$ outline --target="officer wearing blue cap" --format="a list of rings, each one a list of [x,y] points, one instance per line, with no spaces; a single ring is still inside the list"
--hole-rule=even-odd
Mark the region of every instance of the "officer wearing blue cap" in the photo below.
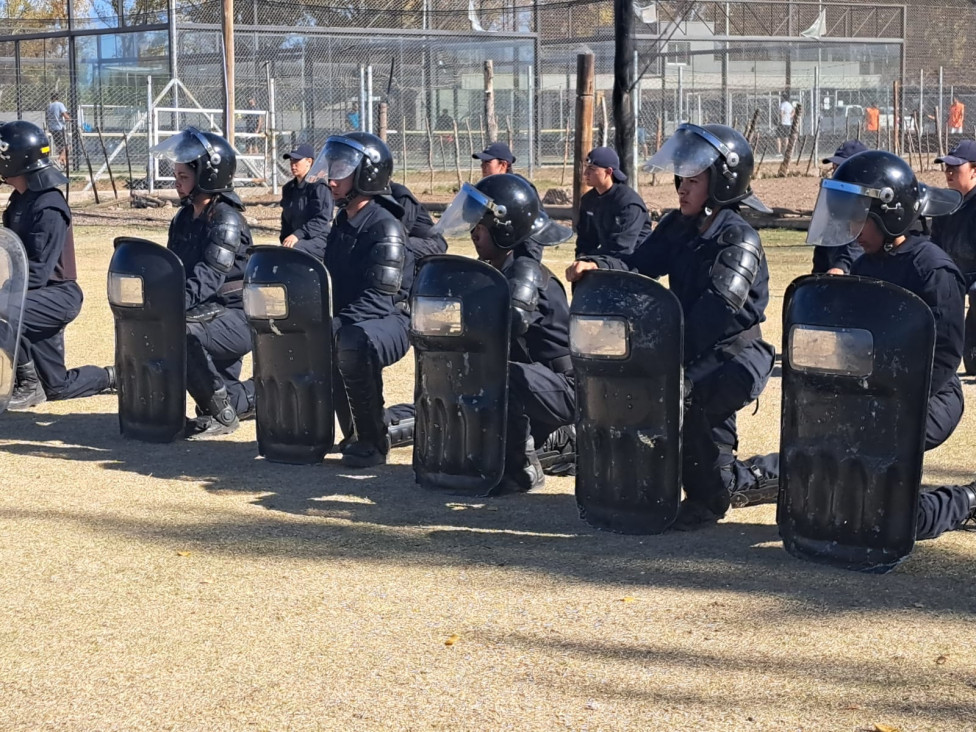
[[[812,273],[824,273],[838,275],[849,274],[852,263],[864,252],[855,240],[846,245],[837,247],[825,246],[814,246]],[[855,154],[868,150],[867,146],[859,140],[854,139],[845,141],[839,146],[833,155],[822,160],[823,165],[832,165],[831,175],[840,164]]]
[[[306,182],[306,176],[315,158],[314,147],[304,142],[283,156],[290,164],[293,179],[283,186],[281,203],[282,207],[280,241],[283,246],[296,248],[323,260],[326,241],[332,226],[334,203],[331,191],[324,181]]]
[[[508,145],[501,142],[492,142],[481,152],[475,153],[471,156],[481,162],[482,177],[499,174],[512,173],[512,167],[516,159]]]
[[[964,276],[970,306],[965,319],[965,334],[963,352],[963,363],[967,374],[976,374],[976,312],[973,307],[976,288],[976,140],[961,140],[947,155],[937,158],[934,162],[943,164],[947,187],[957,191],[964,197],[959,209],[953,214],[933,220],[931,236],[933,242],[947,252]]]
[[[576,257],[597,256],[625,257],[632,254],[638,243],[651,233],[651,225],[646,206],[639,194],[624,184],[628,177],[620,169],[620,160],[615,151],[608,147],[596,147],[587,156],[583,173],[583,182],[592,188],[580,198],[577,227]]]

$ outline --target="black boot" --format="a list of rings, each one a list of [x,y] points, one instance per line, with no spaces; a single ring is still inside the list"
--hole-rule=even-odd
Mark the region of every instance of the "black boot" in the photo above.
[[[340,360],[340,369],[353,425],[355,438],[342,449],[342,464],[349,467],[364,468],[387,463],[389,444],[384,416],[382,389],[382,367],[371,348],[366,347],[364,353],[339,353],[339,359],[348,358],[349,362],[343,365]]]
[[[25,410],[48,401],[33,362],[29,361],[25,364],[17,366],[15,386],[7,409],[12,410]]]
[[[207,404],[203,407],[204,415],[188,422],[186,433],[187,438],[191,439],[199,437],[231,434],[239,428],[239,420],[236,412],[230,402],[226,387],[221,387],[215,391]]]
[[[108,385],[99,393],[106,394],[115,394],[118,390],[116,371],[114,366],[104,367],[108,378]]]
[[[976,531],[976,481],[963,487],[969,499],[970,512],[968,517],[959,528],[969,531]]]
[[[509,433],[506,445],[505,468],[503,477],[498,486],[490,492],[490,495],[500,495],[510,493],[521,493],[543,486],[545,482],[545,476],[535,448],[534,440],[529,432],[528,418],[522,415],[513,419],[510,414]]]
[[[552,432],[537,451],[538,457],[545,474],[557,476],[564,475],[576,475],[576,432],[573,424],[561,426]]]

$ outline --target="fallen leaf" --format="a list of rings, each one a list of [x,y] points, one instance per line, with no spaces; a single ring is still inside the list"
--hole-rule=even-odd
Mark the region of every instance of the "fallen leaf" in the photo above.
[[[934,661],[938,665],[943,665],[948,661],[948,657],[945,655],[941,655]]]
[[[874,732],[901,732],[898,728],[889,725],[881,724],[876,723],[873,728]]]
[[[457,634],[452,634],[444,641],[444,645],[449,647],[454,645],[461,637]]]
[[[635,602],[635,598],[631,596],[626,596],[624,597],[619,599],[620,602],[625,603],[630,603]]]
[[[178,551],[175,553],[179,556],[184,557],[188,557],[192,555],[192,553],[188,551]]]
[[[850,704],[845,707],[846,710],[859,710],[863,707],[857,704]]]

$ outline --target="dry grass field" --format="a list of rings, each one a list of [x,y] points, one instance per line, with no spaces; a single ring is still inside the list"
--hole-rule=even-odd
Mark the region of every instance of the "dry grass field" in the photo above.
[[[976,730],[976,533],[958,532],[918,545],[912,557],[889,576],[861,575],[800,562],[782,550],[771,505],[734,511],[717,527],[694,533],[639,537],[599,533],[578,519],[571,478],[550,478],[540,492],[494,499],[471,499],[425,491],[414,484],[408,448],[395,451],[390,465],[367,471],[344,470],[333,453],[321,466],[292,468],[257,459],[253,421],[223,439],[149,446],[120,438],[114,396],[99,396],[0,416],[0,567],[0,730],[744,730],[749,731]],[[124,233],[165,241],[165,228],[140,231],[125,221],[116,228],[78,228],[80,281],[88,297],[81,317],[66,330],[69,366],[113,360],[112,318],[103,293],[113,235]],[[791,279],[807,270],[810,254],[799,235],[764,231],[774,284],[765,337],[779,344],[782,294]],[[926,482],[969,482],[976,474],[976,416],[970,410],[951,441],[926,456]],[[778,449],[779,377],[739,416],[743,455]],[[387,372],[387,401],[412,397],[412,354]],[[561,274],[571,249],[551,250],[549,265]],[[975,382],[965,379],[966,397],[976,405]]]

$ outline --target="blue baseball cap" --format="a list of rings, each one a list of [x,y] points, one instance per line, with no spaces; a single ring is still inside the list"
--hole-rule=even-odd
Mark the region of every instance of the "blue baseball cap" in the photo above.
[[[822,159],[823,164],[834,164],[839,165],[849,158],[858,153],[866,151],[869,149],[865,144],[856,139],[854,140],[848,140],[844,142],[838,147],[833,156]]]
[[[976,163],[976,141],[972,140],[962,140],[946,155],[935,159],[934,163],[943,163],[950,166],[955,166],[967,163]]]
[[[597,147],[590,151],[587,157],[586,162],[597,167],[612,169],[612,177],[619,182],[623,182],[627,180],[627,176],[620,169],[620,161],[616,152],[612,149],[608,147]]]
[[[283,159],[298,160],[306,158],[310,158],[314,159],[316,156],[314,149],[311,144],[304,143],[299,145],[293,150],[283,155]]]
[[[472,158],[486,161],[498,159],[513,165],[516,159],[507,144],[500,142],[492,142],[482,152],[473,154]]]

